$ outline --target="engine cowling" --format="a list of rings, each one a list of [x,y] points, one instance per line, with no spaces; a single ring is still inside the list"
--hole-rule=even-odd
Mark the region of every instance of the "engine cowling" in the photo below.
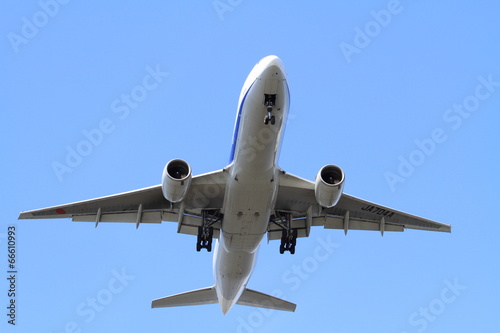
[[[337,166],[333,165],[326,165],[320,169],[316,177],[315,188],[315,196],[318,203],[322,206],[327,208],[335,206],[338,202],[341,196],[343,191],[344,179],[344,174],[341,168]]]
[[[165,198],[171,202],[179,202],[183,200],[190,186],[192,177],[191,169],[188,163],[183,160],[179,159],[173,159],[167,163],[163,171],[162,178],[162,191]]]

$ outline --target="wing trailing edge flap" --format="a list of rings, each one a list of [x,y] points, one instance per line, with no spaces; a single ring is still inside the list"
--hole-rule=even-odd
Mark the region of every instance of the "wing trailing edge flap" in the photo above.
[[[126,212],[118,213],[120,212],[107,213],[84,215],[76,215],[72,217],[72,221],[77,222],[95,222],[99,223],[104,222],[125,222],[136,223],[139,218],[140,223],[162,223],[162,211],[144,212],[136,212]]]
[[[197,215],[181,214],[182,218],[178,221],[178,233],[197,236],[198,234],[198,227],[202,226],[202,217]],[[219,238],[220,232],[221,222],[216,222],[210,225],[214,228],[213,231],[213,237],[217,239]]]
[[[291,227],[297,230],[297,237],[300,238],[305,237],[309,237],[313,219],[310,218],[310,214],[309,216],[298,218],[293,218]],[[268,241],[281,239],[283,230],[283,227],[274,223],[270,223],[268,227]]]
[[[404,226],[385,223],[385,220],[378,221],[355,219],[349,218],[347,225],[345,217],[333,216],[320,216],[313,218],[313,225],[323,225],[325,229],[344,229],[344,231],[349,230],[356,230],[385,231],[393,231],[400,232],[404,231]]]
[[[95,222],[96,224],[109,222],[122,223],[135,223],[137,227],[141,223],[162,223],[163,221],[179,223],[178,233],[192,235],[196,236],[198,233],[198,227],[202,225],[202,220],[201,216],[190,214],[189,213],[162,211],[144,211],[142,212],[139,210],[131,212],[123,212],[101,213],[97,210],[96,214],[80,215],[76,215],[72,217],[72,221],[77,222]],[[212,225],[214,229],[213,238],[219,238],[220,222],[217,222]]]

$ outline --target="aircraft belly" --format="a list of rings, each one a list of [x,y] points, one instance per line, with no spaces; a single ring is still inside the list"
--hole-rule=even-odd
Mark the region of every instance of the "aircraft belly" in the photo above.
[[[269,172],[259,177],[253,176],[248,176],[241,174],[237,176],[238,180],[232,179],[228,183],[224,208],[224,217],[222,225],[222,231],[224,238],[224,245],[228,251],[242,251],[251,252],[255,251],[267,231],[269,219],[276,198],[277,190],[276,182],[274,182],[274,172]]]

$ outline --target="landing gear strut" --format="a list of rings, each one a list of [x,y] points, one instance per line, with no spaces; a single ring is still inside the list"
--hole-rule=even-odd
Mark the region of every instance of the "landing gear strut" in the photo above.
[[[273,221],[282,228],[282,234],[280,248],[280,253],[284,254],[285,251],[289,251],[293,255],[295,252],[295,248],[298,235],[298,230],[292,228],[292,213],[282,213],[276,212],[275,216],[277,219],[277,221]]]
[[[265,94],[265,99],[264,103],[266,107],[267,113],[267,114],[264,119],[264,122],[266,126],[270,121],[271,125],[275,125],[275,117],[276,116],[272,115],[273,108],[275,104],[276,99],[276,95],[274,93],[273,95],[269,94]]]
[[[212,225],[220,220],[220,215],[218,210],[214,211],[202,210],[202,225],[198,227],[198,231],[196,249],[198,252],[204,248],[209,252],[211,252],[212,248],[213,233],[214,229]]]

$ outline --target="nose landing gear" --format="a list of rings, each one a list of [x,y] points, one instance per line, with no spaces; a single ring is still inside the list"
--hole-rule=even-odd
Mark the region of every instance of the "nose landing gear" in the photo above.
[[[269,112],[268,115],[264,117],[264,122],[266,125],[269,124],[270,121],[271,125],[274,125],[275,123],[275,116],[270,114]]]
[[[273,126],[275,123],[275,117],[272,113],[276,100],[276,95],[274,94],[265,94],[265,98],[264,103],[266,107],[267,113],[268,114],[264,117],[264,121],[265,125],[269,125],[269,121]]]

